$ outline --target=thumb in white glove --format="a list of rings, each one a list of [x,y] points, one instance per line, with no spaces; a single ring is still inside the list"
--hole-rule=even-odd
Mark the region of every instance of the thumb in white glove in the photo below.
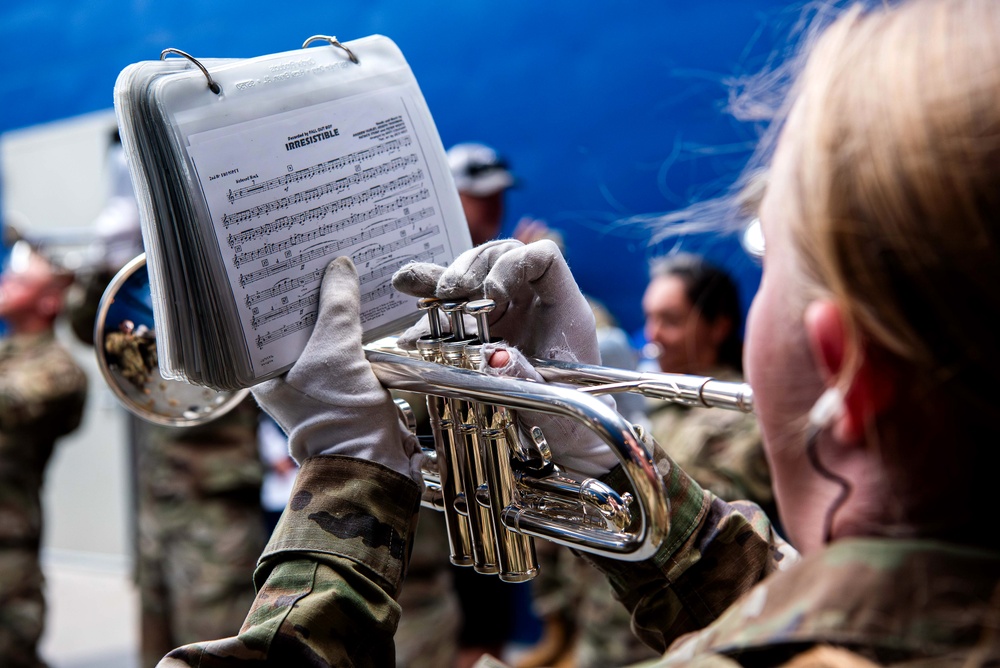
[[[535,412],[521,411],[519,417],[525,427],[536,426],[541,429],[553,454],[555,461],[586,475],[598,477],[610,471],[620,460],[607,443],[583,424],[574,419]],[[484,345],[480,371],[489,375],[525,378],[544,383],[544,379],[518,350],[502,343]],[[609,396],[600,396],[602,401],[611,408],[615,408],[614,399]]]
[[[253,387],[252,392],[263,409],[276,420],[288,436],[291,456],[300,463],[308,457],[323,454],[342,455],[377,462],[413,479],[418,485],[422,485],[420,466],[422,455],[415,436],[406,428],[400,413],[388,391],[379,383],[363,353],[358,274],[350,258],[342,257],[329,262],[322,282],[317,322],[301,356],[286,374]]]

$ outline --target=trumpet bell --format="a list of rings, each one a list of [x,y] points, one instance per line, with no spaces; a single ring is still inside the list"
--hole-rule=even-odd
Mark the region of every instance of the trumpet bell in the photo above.
[[[99,368],[106,382],[123,406],[134,415],[152,423],[179,427],[199,425],[218,418],[239,404],[250,391],[221,392],[179,380],[163,378],[157,363],[156,334],[148,272],[144,253],[130,261],[115,275],[102,296],[95,321],[94,346]]]

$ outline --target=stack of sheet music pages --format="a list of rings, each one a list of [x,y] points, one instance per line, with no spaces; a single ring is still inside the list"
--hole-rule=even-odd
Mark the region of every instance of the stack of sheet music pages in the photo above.
[[[315,323],[321,278],[326,264],[336,256],[350,256],[358,267],[366,342],[392,333],[417,320],[415,300],[392,290],[391,275],[409,260],[447,263],[472,244],[435,125],[412,72],[394,42],[380,35],[343,43],[323,37],[324,45],[246,59],[199,59],[170,48],[177,57],[131,64],[120,73],[114,92],[115,110],[139,205],[152,294],[162,375],[222,390],[245,388],[286,371],[301,353]]]

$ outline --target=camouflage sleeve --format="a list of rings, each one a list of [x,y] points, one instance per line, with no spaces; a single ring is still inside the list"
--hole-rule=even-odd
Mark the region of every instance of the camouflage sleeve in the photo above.
[[[755,415],[715,409],[695,408],[668,404],[653,411],[650,416],[650,432],[663,449],[701,486],[724,500],[749,500],[769,510],[774,506],[769,469]]]
[[[755,504],[747,502],[726,503],[704,490],[657,446],[647,440],[653,449],[656,464],[663,477],[669,498],[671,525],[666,538],[652,559],[641,562],[620,561],[586,556],[608,576],[617,597],[631,613],[633,630],[645,644],[660,652],[665,651],[677,637],[705,628],[745,592],[775,569],[782,560],[798,558],[793,550],[773,532],[768,518]],[[628,487],[620,467],[612,472],[609,482],[617,489]]]
[[[336,456],[318,456],[305,461],[299,472],[289,505],[259,563],[254,577],[258,595],[237,637],[190,645],[174,650],[159,663],[160,668],[274,666],[394,666],[394,635],[401,611],[396,601],[409,557],[412,535],[416,524],[420,492],[415,482],[373,462]]]

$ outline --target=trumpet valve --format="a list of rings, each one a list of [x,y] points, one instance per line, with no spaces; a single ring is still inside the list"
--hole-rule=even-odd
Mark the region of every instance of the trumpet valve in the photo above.
[[[465,329],[463,317],[463,303],[450,301],[440,303],[440,310],[446,314],[450,318],[451,332],[454,340],[464,340],[468,339]]]
[[[496,302],[491,299],[480,299],[467,302],[464,306],[464,312],[474,317],[476,321],[478,330],[479,344],[491,342],[488,319],[489,313],[493,311],[496,306]]]
[[[439,315],[442,301],[437,298],[429,297],[431,298],[422,298],[418,300],[417,305],[418,310],[426,312],[430,333],[430,337],[436,339],[441,339],[443,335]]]

